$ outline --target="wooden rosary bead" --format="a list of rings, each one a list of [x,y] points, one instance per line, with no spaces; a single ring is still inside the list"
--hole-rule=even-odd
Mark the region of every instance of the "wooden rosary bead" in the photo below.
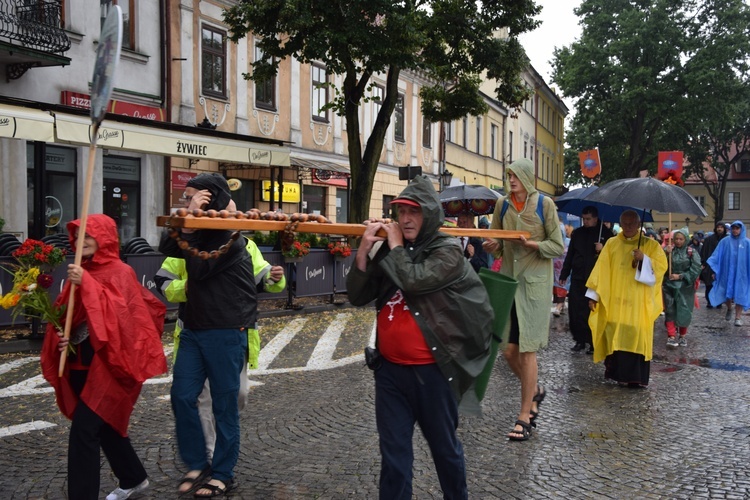
[[[227,210],[220,210],[218,213],[219,217],[222,218],[228,218],[230,214],[231,213]]]
[[[179,240],[178,243],[179,248],[183,250],[187,250],[189,248],[189,244],[188,242],[184,240]]]
[[[192,215],[195,217],[202,217],[204,214],[203,210],[199,209],[196,209],[192,210]]]
[[[215,218],[218,214],[218,212],[217,211],[213,209],[210,209],[206,211],[206,215],[210,218]]]
[[[188,210],[185,208],[180,208],[175,211],[175,214],[180,217],[184,217],[188,215]]]
[[[199,257],[204,260],[208,260],[210,258],[210,254],[208,252],[204,251],[199,251],[198,254]]]
[[[189,247],[188,251],[192,257],[198,256],[199,252],[197,248],[191,247]]]

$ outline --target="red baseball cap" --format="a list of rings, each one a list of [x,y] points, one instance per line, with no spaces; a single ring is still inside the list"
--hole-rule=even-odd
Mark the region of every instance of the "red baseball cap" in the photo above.
[[[396,204],[402,204],[411,206],[420,207],[419,203],[416,202],[412,200],[404,198],[397,198],[390,202],[391,205]]]

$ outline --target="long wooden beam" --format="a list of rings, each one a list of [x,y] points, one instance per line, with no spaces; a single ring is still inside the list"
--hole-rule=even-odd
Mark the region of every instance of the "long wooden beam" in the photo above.
[[[254,219],[245,219],[213,217],[195,217],[191,215],[181,217],[173,216],[157,216],[157,226],[196,229],[211,229],[257,231],[283,231],[289,223],[288,221],[274,221]],[[356,237],[363,235],[366,228],[365,224],[299,222],[295,228],[295,232],[339,235]],[[523,231],[497,230],[487,229],[442,227],[440,231],[454,236],[505,239],[518,239],[522,236],[526,238],[530,238],[530,233]]]

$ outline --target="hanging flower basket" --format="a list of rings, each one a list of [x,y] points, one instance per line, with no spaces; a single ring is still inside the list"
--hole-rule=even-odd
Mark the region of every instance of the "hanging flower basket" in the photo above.
[[[306,255],[310,252],[310,245],[308,242],[304,242],[294,241],[288,248],[282,251],[285,262],[289,263],[296,262],[301,262]]]

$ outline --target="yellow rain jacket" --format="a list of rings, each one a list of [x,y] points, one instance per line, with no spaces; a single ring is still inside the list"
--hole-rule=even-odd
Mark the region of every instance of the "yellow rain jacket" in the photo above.
[[[586,284],[588,288],[595,291],[599,296],[598,304],[589,317],[589,325],[592,331],[594,351],[593,362],[600,362],[615,351],[621,351],[642,354],[647,362],[652,359],[654,322],[659,316],[663,308],[662,295],[662,281],[668,266],[665,253],[658,242],[644,236],[640,237],[640,250],[650,258],[656,280],[654,287],[635,280],[636,270],[632,265],[632,253],[639,245],[639,234],[627,239],[622,232],[607,241]]]

